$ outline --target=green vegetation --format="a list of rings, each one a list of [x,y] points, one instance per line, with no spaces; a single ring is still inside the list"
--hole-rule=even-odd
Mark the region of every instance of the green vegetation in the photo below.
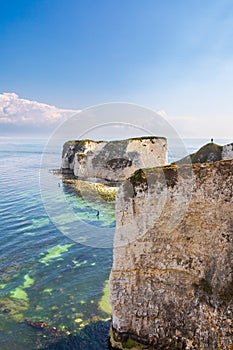
[[[147,139],[151,140],[156,139],[160,139],[167,140],[166,137],[154,136],[142,136],[140,137],[135,137],[127,139],[129,140],[141,140],[139,141],[143,140],[147,140]]]
[[[94,183],[86,181],[79,180],[75,180],[75,190],[79,192],[82,196],[89,198],[92,200],[100,199],[104,201],[110,202],[114,202],[116,198],[116,194],[118,189],[117,187],[111,187],[98,183]]]
[[[13,298],[11,294],[10,298],[5,297],[0,299],[0,311],[2,311],[5,309],[11,310],[10,311],[9,316],[11,317],[10,318],[17,322],[23,322],[25,318],[24,314],[28,309],[29,308],[28,299],[26,298]],[[1,327],[1,321],[0,323],[0,329]],[[20,294],[18,295],[19,297],[20,295]],[[17,291],[16,294],[17,295]]]
[[[63,253],[68,251],[68,249],[74,244],[68,244],[64,245],[59,245],[48,250],[45,256],[38,261],[46,265],[49,265],[49,262],[53,259],[59,258],[62,254]]]
[[[109,315],[111,315],[111,306],[109,302],[110,288],[110,284],[108,279],[105,283],[105,285],[103,291],[103,295],[99,303],[99,308],[104,312]]]
[[[28,301],[28,297],[27,293],[23,290],[21,286],[17,287],[14,291],[11,292],[11,297],[15,299],[19,299],[23,300]]]
[[[219,145],[212,143],[210,143],[204,146],[199,150],[195,153],[191,155],[192,164],[193,163],[200,163],[214,161],[221,160],[222,150],[223,147]]]
[[[39,228],[49,224],[50,222],[50,220],[46,217],[47,218],[37,219],[33,219],[32,222],[32,227],[35,228]]]
[[[189,155],[190,156],[185,157],[180,160],[175,162],[175,164],[189,164],[190,162],[194,164],[195,163],[201,163],[217,161],[222,159],[222,152],[223,146],[213,143],[208,143],[202,147],[196,152]]]
[[[115,345],[117,348],[125,350],[125,349],[129,349],[146,350],[153,350],[153,347],[151,346],[142,344],[137,341],[138,340],[133,339],[133,336],[128,335],[128,337],[126,334],[127,339],[121,339],[121,336],[118,336],[113,330],[112,336],[115,343]]]
[[[10,294],[12,298],[21,300],[28,301],[28,296],[25,290],[24,289],[28,288],[34,284],[35,280],[32,278],[27,274],[24,277],[24,283],[12,291],[11,292]]]
[[[32,278],[27,274],[24,276],[24,283],[22,287],[24,288],[28,288],[34,284],[35,280]]]
[[[97,140],[85,139],[81,139],[79,140],[71,140],[66,142],[66,144],[73,144],[78,143],[82,144],[81,143],[83,144],[92,142],[99,143],[106,142],[108,141],[99,140],[95,141]]]
[[[80,143],[96,142],[94,143],[111,142],[117,142],[133,140],[145,140],[150,139],[148,140],[158,139],[162,139],[166,140],[166,137],[154,136],[141,136],[139,137],[134,137],[126,139],[118,140],[93,140],[89,139],[71,140],[66,142],[65,144],[73,145],[73,144],[81,142]]]
[[[81,262],[74,260],[72,260],[72,262],[75,267],[79,267],[83,265],[87,264],[87,262],[89,261],[85,260]]]
[[[178,180],[178,169],[176,165],[174,164],[170,164],[172,165],[161,166],[154,168],[146,168],[137,170],[129,179],[134,188],[135,187],[143,184],[144,186],[143,187],[145,191],[148,188],[148,184],[152,184],[157,182],[158,181],[162,181],[162,182],[166,181],[167,186],[169,186],[174,187]]]
[[[129,179],[131,183],[134,187],[143,183],[147,183],[146,176],[146,169],[139,169],[134,172],[134,174],[129,178],[131,179]]]
[[[43,290],[43,293],[49,293],[47,294],[52,295],[53,289],[51,288],[47,288]]]

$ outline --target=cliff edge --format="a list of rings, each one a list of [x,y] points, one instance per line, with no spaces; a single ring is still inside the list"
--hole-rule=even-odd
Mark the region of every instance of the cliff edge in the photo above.
[[[200,148],[197,152],[193,153],[186,157],[185,157],[180,160],[176,161],[175,164],[183,164],[190,163],[190,161],[193,163],[201,163],[217,161],[222,160],[229,160],[233,158],[233,143],[227,144],[223,146],[212,142],[207,144]]]
[[[116,219],[117,225],[114,252],[114,261],[110,278],[112,313],[111,344],[114,348],[123,349],[220,349],[229,350],[233,348],[233,194],[233,159],[200,164],[173,166],[139,170],[118,190],[116,206]],[[229,145],[228,154],[232,151]]]
[[[61,168],[63,173],[74,175],[75,177],[87,179],[92,178],[102,179],[107,181],[120,182],[124,180],[133,174],[139,168],[163,165],[167,164],[167,138],[161,137],[150,136],[148,137],[133,138],[124,140],[108,141],[79,140],[66,142],[63,147],[62,162]]]

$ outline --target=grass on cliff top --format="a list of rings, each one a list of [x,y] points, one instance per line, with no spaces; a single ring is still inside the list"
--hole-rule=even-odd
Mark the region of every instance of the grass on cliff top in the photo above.
[[[77,142],[82,143],[87,143],[91,142],[100,143],[105,142],[107,141],[99,140],[83,139],[79,139],[75,140],[70,140],[66,142],[64,143],[66,144],[68,144],[79,143]]]
[[[192,164],[197,163],[203,163],[208,162],[217,161],[222,159],[222,154],[223,146],[211,142],[202,147],[196,152],[189,155],[173,163],[178,164],[185,164],[190,163],[190,159],[192,163]]]
[[[160,136],[143,136],[139,137],[133,137],[126,140],[149,140],[147,139],[151,140],[156,139],[160,139],[167,140],[166,137]]]
[[[162,170],[164,176],[168,175],[168,172],[175,172],[177,169],[177,165],[175,164],[170,164],[168,165],[161,166],[150,168],[145,168],[136,170],[132,176],[129,179],[133,186],[135,186],[141,183],[146,181],[151,175],[155,175],[157,171],[158,175]]]
[[[147,140],[160,139],[167,140],[166,137],[160,136],[142,136],[140,137],[134,137],[125,139],[109,140],[93,140],[89,139],[71,140],[70,140],[65,143],[71,143],[69,144],[80,142],[84,143],[93,142],[97,143],[108,142],[119,142],[119,143],[123,141],[140,140]]]

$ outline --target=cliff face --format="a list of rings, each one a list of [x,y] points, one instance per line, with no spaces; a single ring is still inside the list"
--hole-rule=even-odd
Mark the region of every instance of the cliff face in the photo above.
[[[114,181],[121,181],[132,175],[138,168],[163,165],[167,163],[167,142],[165,138],[153,137],[146,137],[144,138],[139,138],[115,141],[93,141],[89,140],[71,141],[65,143],[63,147],[62,166],[62,171],[65,173],[70,173],[81,178],[99,178]]]
[[[112,320],[111,343],[117,348],[143,348],[142,344],[149,344],[157,349],[233,349],[233,190],[233,160],[193,165],[193,173],[190,177],[190,168],[186,166],[173,166],[136,172],[134,176],[124,183],[118,192],[116,212],[117,226],[114,253],[114,260],[110,282],[111,290]]]
[[[224,160],[228,160],[233,158],[233,143],[231,143],[223,146],[222,155],[222,159]]]

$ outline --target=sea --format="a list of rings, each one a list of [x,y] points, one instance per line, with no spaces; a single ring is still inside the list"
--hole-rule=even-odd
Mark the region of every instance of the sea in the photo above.
[[[62,194],[74,214],[81,224],[75,228],[76,233],[75,237],[79,236],[79,228],[82,224],[96,234],[90,243],[72,237],[52,218],[45,202],[41,188],[41,173],[42,161],[46,147],[47,139],[38,139],[7,137],[0,137],[0,350],[51,350],[56,349],[109,350],[108,335],[110,325],[111,309],[108,301],[109,293],[109,276],[111,269],[113,257],[112,245],[104,245],[98,243],[99,232],[114,232],[115,226],[114,206],[110,203],[96,203],[80,196],[71,188],[67,188],[56,173],[50,173],[50,179]],[[204,139],[184,139],[184,143],[188,153],[192,153],[210,140]],[[57,149],[57,156],[57,170],[60,166],[61,149]],[[57,211],[62,214],[62,203],[57,202]],[[66,210],[59,218],[66,224]],[[214,140],[220,144],[226,144],[229,140]],[[97,219],[96,212],[97,208],[100,215]]]

